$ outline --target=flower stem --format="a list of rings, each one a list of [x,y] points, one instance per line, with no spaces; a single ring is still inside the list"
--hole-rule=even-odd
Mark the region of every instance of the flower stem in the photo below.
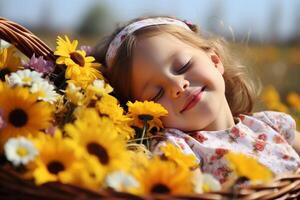
[[[143,120],[144,126],[143,124],[143,129],[141,139],[140,144],[143,144],[143,141],[145,137],[146,132],[148,128],[148,125],[147,120]]]

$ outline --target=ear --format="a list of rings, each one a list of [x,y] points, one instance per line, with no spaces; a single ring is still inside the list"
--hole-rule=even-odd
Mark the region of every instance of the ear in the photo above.
[[[210,58],[213,63],[218,70],[223,76],[224,73],[224,67],[222,62],[218,54],[214,51],[213,51],[209,53]]]

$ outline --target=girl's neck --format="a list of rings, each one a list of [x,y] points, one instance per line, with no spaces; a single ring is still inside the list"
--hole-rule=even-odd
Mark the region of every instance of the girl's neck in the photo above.
[[[231,112],[230,108],[228,104],[226,98],[223,100],[227,102],[221,105],[224,107],[220,108],[220,112],[217,115],[214,121],[205,128],[202,130],[207,131],[216,131],[225,130],[230,128],[234,126],[235,124],[234,118]]]

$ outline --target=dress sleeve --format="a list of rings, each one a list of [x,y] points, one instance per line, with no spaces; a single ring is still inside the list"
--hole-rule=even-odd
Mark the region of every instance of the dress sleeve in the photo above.
[[[160,155],[162,154],[162,150],[161,152],[160,147],[166,145],[167,142],[171,143],[180,149],[183,153],[187,155],[191,154],[195,156],[197,163],[200,164],[200,160],[192,150],[190,147],[183,138],[177,135],[167,132],[165,132],[163,138],[164,139],[160,138],[159,140],[152,140],[151,143],[151,151],[155,154]]]
[[[290,144],[293,144],[295,138],[296,130],[296,123],[294,119],[288,114],[282,112],[270,111],[263,111],[265,112],[261,112],[255,113],[253,115],[254,117],[259,119],[265,122],[266,123],[275,130],[282,136],[284,137],[286,141]]]

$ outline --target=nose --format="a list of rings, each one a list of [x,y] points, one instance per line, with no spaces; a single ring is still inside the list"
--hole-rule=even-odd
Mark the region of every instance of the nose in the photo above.
[[[171,95],[173,98],[177,98],[181,96],[184,91],[188,88],[190,84],[188,80],[187,80],[182,77],[177,77],[177,78],[172,80],[171,82],[171,86],[170,89],[171,87],[170,93],[171,91]]]

